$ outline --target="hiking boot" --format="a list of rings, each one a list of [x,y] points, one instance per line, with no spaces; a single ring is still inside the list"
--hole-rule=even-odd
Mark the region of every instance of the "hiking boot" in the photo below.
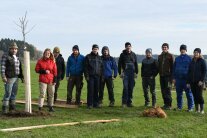
[[[193,112],[193,108],[189,109],[188,108],[187,112]]]
[[[94,107],[90,106],[87,106],[88,109],[92,109]]]
[[[13,105],[9,105],[9,111],[15,111],[16,110],[16,106],[12,104]]]
[[[42,111],[42,107],[39,107],[38,110],[41,111]]]
[[[128,104],[127,103],[127,107],[134,107],[132,103]]]
[[[203,114],[205,113],[204,110],[201,110],[200,113]]]
[[[181,111],[183,109],[177,107],[177,108],[172,109],[175,111]]]
[[[122,108],[126,108],[128,106],[126,104],[122,104]]]
[[[109,107],[114,107],[114,102],[110,102]]]
[[[72,104],[71,101],[68,101],[65,103],[71,105]]]
[[[2,106],[2,114],[7,114],[8,112],[7,106]]]
[[[150,103],[149,102],[145,102],[145,105],[143,106],[148,107],[150,106]]]
[[[54,108],[51,106],[49,108],[49,112],[55,112]]]

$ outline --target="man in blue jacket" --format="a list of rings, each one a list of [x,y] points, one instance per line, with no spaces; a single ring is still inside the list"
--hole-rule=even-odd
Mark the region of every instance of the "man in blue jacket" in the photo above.
[[[75,85],[76,87],[76,99],[75,104],[80,105],[81,89],[82,91],[83,81],[84,63],[84,56],[80,54],[78,45],[74,45],[72,49],[73,53],[69,57],[67,62],[66,73],[66,78],[68,82],[67,89],[67,104],[71,104],[72,98],[72,92]]]
[[[114,105],[115,100],[114,98],[114,94],[113,87],[114,89],[113,80],[114,79],[117,77],[117,73],[118,71],[116,63],[113,57],[110,56],[109,49],[107,46],[104,46],[102,49],[102,55],[103,65],[104,71],[103,76],[101,80],[101,82],[99,94],[99,105],[103,104],[102,103],[104,92],[104,87],[106,83],[106,85],[108,90],[108,94],[110,102],[109,107],[113,107]]]
[[[173,68],[173,82],[176,86],[177,100],[177,110],[182,110],[183,105],[183,101],[182,97],[183,93],[183,89],[185,91],[188,103],[188,111],[193,111],[193,104],[194,106],[193,95],[191,89],[186,87],[188,86],[186,84],[189,68],[189,66],[191,62],[191,57],[186,54],[187,50],[187,46],[185,45],[181,45],[180,48],[180,56],[178,56],[175,60]]]

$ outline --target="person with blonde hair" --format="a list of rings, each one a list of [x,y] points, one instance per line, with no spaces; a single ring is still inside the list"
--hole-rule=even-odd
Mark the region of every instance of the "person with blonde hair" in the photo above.
[[[54,112],[53,106],[54,102],[53,97],[54,99],[54,94],[56,81],[57,77],[57,69],[54,56],[53,55],[50,49],[46,48],[43,54],[43,57],[40,59],[38,61],[35,68],[36,73],[39,73],[39,88],[40,92],[38,104],[39,104],[39,109],[41,112],[44,102],[44,100],[45,96],[47,90],[48,92],[48,102],[49,112]]]
[[[190,88],[192,91],[194,99],[195,106],[196,112],[201,112],[199,113],[204,114],[204,105],[203,90],[203,86],[205,78],[206,72],[206,62],[201,54],[201,49],[199,48],[195,48],[193,55],[194,53],[194,55],[192,60],[189,66],[188,76],[187,83],[187,88]]]

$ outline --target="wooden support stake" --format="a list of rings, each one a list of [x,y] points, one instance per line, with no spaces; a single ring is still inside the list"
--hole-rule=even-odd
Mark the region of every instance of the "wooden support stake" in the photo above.
[[[15,131],[28,130],[40,128],[52,127],[61,126],[72,126],[80,124],[89,124],[98,123],[102,123],[117,122],[121,120],[118,119],[112,119],[108,120],[95,120],[91,121],[75,122],[66,123],[56,124],[42,125],[34,126],[30,126],[24,127],[12,128],[4,129],[0,129],[1,132],[11,132]]]

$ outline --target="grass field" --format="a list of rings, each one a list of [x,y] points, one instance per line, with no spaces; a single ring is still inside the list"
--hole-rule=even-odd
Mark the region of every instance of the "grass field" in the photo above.
[[[143,92],[141,86],[141,79],[140,75],[136,81],[136,85],[134,89],[133,98],[133,103],[136,107],[128,108],[121,108],[122,82],[120,78],[118,78],[114,81],[115,89],[114,87],[115,95],[115,107],[112,108],[108,107],[108,95],[106,91],[104,97],[104,106],[99,109],[87,109],[85,105],[77,109],[73,109],[55,108],[56,113],[52,113],[52,116],[46,117],[36,117],[14,118],[5,117],[1,115],[0,118],[0,129],[7,128],[49,124],[60,123],[89,120],[106,119],[116,118],[121,119],[121,122],[108,123],[102,124],[95,124],[85,125],[83,124],[75,126],[51,127],[46,128],[14,132],[0,132],[0,137],[25,138],[40,138],[47,137],[47,138],[64,137],[122,137],[124,138],[131,137],[190,137],[194,138],[201,137],[207,137],[207,115],[205,114],[203,115],[194,113],[190,113],[186,112],[186,98],[184,94],[184,107],[183,111],[167,111],[168,119],[152,118],[148,118],[142,117],[142,113],[145,108],[144,106],[144,101]],[[38,75],[34,71],[35,62],[31,64],[32,86],[32,98],[37,99],[39,94],[38,85]],[[66,99],[66,80],[63,80],[59,89],[59,99]],[[157,104],[161,106],[163,105],[163,101],[161,95],[159,84],[158,77],[157,78],[157,83],[156,87],[157,93]],[[17,99],[24,99],[24,86],[20,83]],[[82,99],[86,100],[86,84],[84,81],[84,87],[82,93]],[[3,83],[0,81],[0,97],[2,98],[4,91]],[[174,91],[173,94],[173,107],[176,107],[176,96]],[[18,110],[24,110],[24,105],[17,105]],[[33,106],[33,110],[37,110],[37,106]],[[205,97],[206,100],[206,93],[204,93]],[[0,107],[2,104],[0,102]],[[207,111],[207,108],[204,109]]]

